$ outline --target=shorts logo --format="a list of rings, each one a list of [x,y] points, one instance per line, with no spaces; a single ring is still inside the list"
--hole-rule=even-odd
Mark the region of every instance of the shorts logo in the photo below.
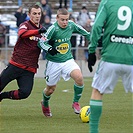
[[[62,54],[66,54],[68,52],[69,48],[69,47],[68,43],[64,43],[60,45],[57,47],[57,50]]]
[[[48,83],[49,81],[49,77],[48,74],[45,78]]]

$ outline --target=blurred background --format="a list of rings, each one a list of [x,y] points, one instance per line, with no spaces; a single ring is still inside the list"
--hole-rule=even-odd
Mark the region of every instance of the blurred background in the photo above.
[[[1,69],[0,70],[2,70],[5,65],[7,65],[12,53],[15,44],[17,40],[17,33],[19,25],[23,22],[29,19],[28,16],[28,9],[30,5],[34,4],[38,4],[42,7],[43,11],[41,22],[42,25],[48,28],[48,27],[56,21],[56,13],[59,8],[63,7],[67,9],[69,11],[70,15],[70,19],[82,26],[89,32],[90,32],[94,22],[97,10],[100,0],[49,0],[1,0],[0,3],[0,65]],[[79,35],[75,34],[74,33],[71,39],[72,47],[72,51],[74,58],[78,62],[82,69],[85,69],[83,68],[82,68],[86,62],[88,57],[88,49],[87,51],[88,44],[87,40],[83,37]],[[42,52],[40,56],[40,61],[45,61],[45,53]],[[100,57],[100,50],[98,50],[97,53],[97,58],[99,61]],[[101,43],[99,46],[100,46],[101,49]],[[84,64],[81,63],[83,62]]]

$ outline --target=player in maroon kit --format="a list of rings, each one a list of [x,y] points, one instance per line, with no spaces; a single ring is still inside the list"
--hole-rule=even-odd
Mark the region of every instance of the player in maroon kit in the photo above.
[[[37,70],[38,66],[38,61],[39,55],[41,51],[39,47],[37,45],[39,38],[41,38],[43,36],[40,34],[46,32],[46,29],[40,25],[40,20],[42,11],[40,7],[38,5],[34,5],[29,8],[29,14],[30,20],[28,21],[26,21],[20,25],[18,33],[18,39],[14,48],[14,50],[12,56],[6,69],[4,69],[0,76],[0,101],[2,101],[4,99],[9,99],[18,100],[27,98],[30,94],[32,90],[34,81],[34,76]],[[8,92],[2,92],[6,85],[14,79],[16,79],[19,88],[17,89],[19,90],[12,90]]]

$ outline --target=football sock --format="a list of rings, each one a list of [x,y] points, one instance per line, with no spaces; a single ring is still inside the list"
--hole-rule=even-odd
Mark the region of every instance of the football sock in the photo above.
[[[102,113],[102,100],[92,100],[91,98],[90,103],[90,112],[91,110],[90,117],[90,123],[89,121],[90,129],[90,133],[98,133],[98,128],[100,117]]]
[[[46,95],[43,90],[43,105],[46,107],[50,106],[49,105],[49,100],[51,96],[46,96]]]
[[[9,96],[9,92],[2,92],[0,95],[0,100],[5,99],[9,99],[10,97]]]
[[[73,102],[78,102],[82,94],[82,93],[84,86],[83,84],[83,86],[79,86],[75,84],[74,85],[74,97]]]
[[[5,99],[9,99],[18,100],[19,98],[18,94],[18,90],[11,90],[13,91],[6,92],[2,92],[0,95],[0,100]]]

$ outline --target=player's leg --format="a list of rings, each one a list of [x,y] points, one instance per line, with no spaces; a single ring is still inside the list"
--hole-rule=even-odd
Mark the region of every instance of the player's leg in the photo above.
[[[47,117],[52,117],[52,115],[49,104],[49,101],[51,97],[51,93],[52,95],[56,87],[56,85],[50,86],[46,85],[48,86],[43,90],[43,101],[42,99],[41,103],[43,114]]]
[[[84,86],[83,82],[83,78],[80,70],[78,69],[76,69],[72,71],[71,74],[72,79],[75,81],[74,88],[74,97],[73,102],[78,102],[81,97]]]
[[[91,97],[90,102],[90,111],[91,109],[90,120],[89,124],[90,126],[90,133],[98,133],[98,127],[100,119],[100,117],[102,113],[102,94],[107,93],[112,93],[115,85],[116,85],[117,80],[119,76],[117,73],[120,73],[118,72],[120,67],[117,65],[110,63],[106,63],[108,62],[101,61],[99,64],[99,65],[98,69],[97,69],[93,79],[92,86],[93,88]]]
[[[91,114],[90,115],[90,123],[89,121],[90,129],[90,133],[98,133],[98,128],[100,117],[102,113],[102,94],[100,94],[100,93],[97,89],[93,89],[92,92],[90,103]]]
[[[71,76],[75,82],[74,87],[74,95],[72,107],[74,108],[76,114],[79,114],[80,112],[80,108],[81,110],[79,103],[79,99],[81,98],[82,92],[84,87],[82,74],[80,70],[78,69],[76,69],[71,72]]]
[[[2,72],[0,75],[0,92],[2,92],[2,91],[8,83],[15,79],[16,77],[16,75],[14,71],[15,67],[13,65],[9,64]]]
[[[60,78],[60,71],[61,71],[60,67],[60,63],[56,63],[49,61],[46,66],[45,75],[46,75],[45,77],[47,86],[46,87],[43,91],[43,101],[42,99],[41,103],[43,114],[47,117],[51,117],[52,115],[49,104],[49,99],[50,101],[51,96],[53,93],[56,87],[56,85]]]
[[[2,99],[10,98],[9,92],[1,92],[5,87],[8,83],[17,78],[18,74],[19,73],[17,73],[19,68],[11,64],[8,64],[8,65],[2,72],[0,76],[0,93],[1,91],[0,96],[0,101],[4,100]]]
[[[79,104],[79,100],[81,97],[84,86],[83,79],[83,77],[80,69],[76,62],[75,63],[74,59],[71,59],[64,63],[62,70],[62,76],[65,81],[69,80],[71,78],[75,81],[74,86],[74,95],[72,107],[74,108],[74,112],[77,114],[81,113],[80,112],[80,108],[81,109]]]
[[[34,80],[34,73],[32,72],[28,72],[30,71],[23,70],[23,72],[20,76],[20,77],[17,78],[17,82],[19,89],[14,91],[14,93],[18,94],[16,95],[17,96],[13,98],[16,99],[18,99],[16,98],[21,99],[25,99],[30,95],[33,88]]]
[[[124,73],[121,73],[122,80],[124,88],[126,92],[132,92],[133,94],[133,66],[129,65],[121,65],[123,72]]]
[[[43,103],[46,108],[47,106],[48,108],[49,104],[48,102],[51,96],[51,93],[52,95],[56,87],[56,85],[52,86],[48,86],[47,84],[47,86],[43,91]]]
[[[14,69],[17,70],[14,72],[18,72],[15,74],[17,74],[16,78],[18,85],[19,89],[17,90],[13,90],[6,92],[2,92],[1,95],[2,99],[7,99],[18,100],[27,98],[30,94],[32,90],[34,77],[34,73],[30,72],[20,68],[18,68]]]

